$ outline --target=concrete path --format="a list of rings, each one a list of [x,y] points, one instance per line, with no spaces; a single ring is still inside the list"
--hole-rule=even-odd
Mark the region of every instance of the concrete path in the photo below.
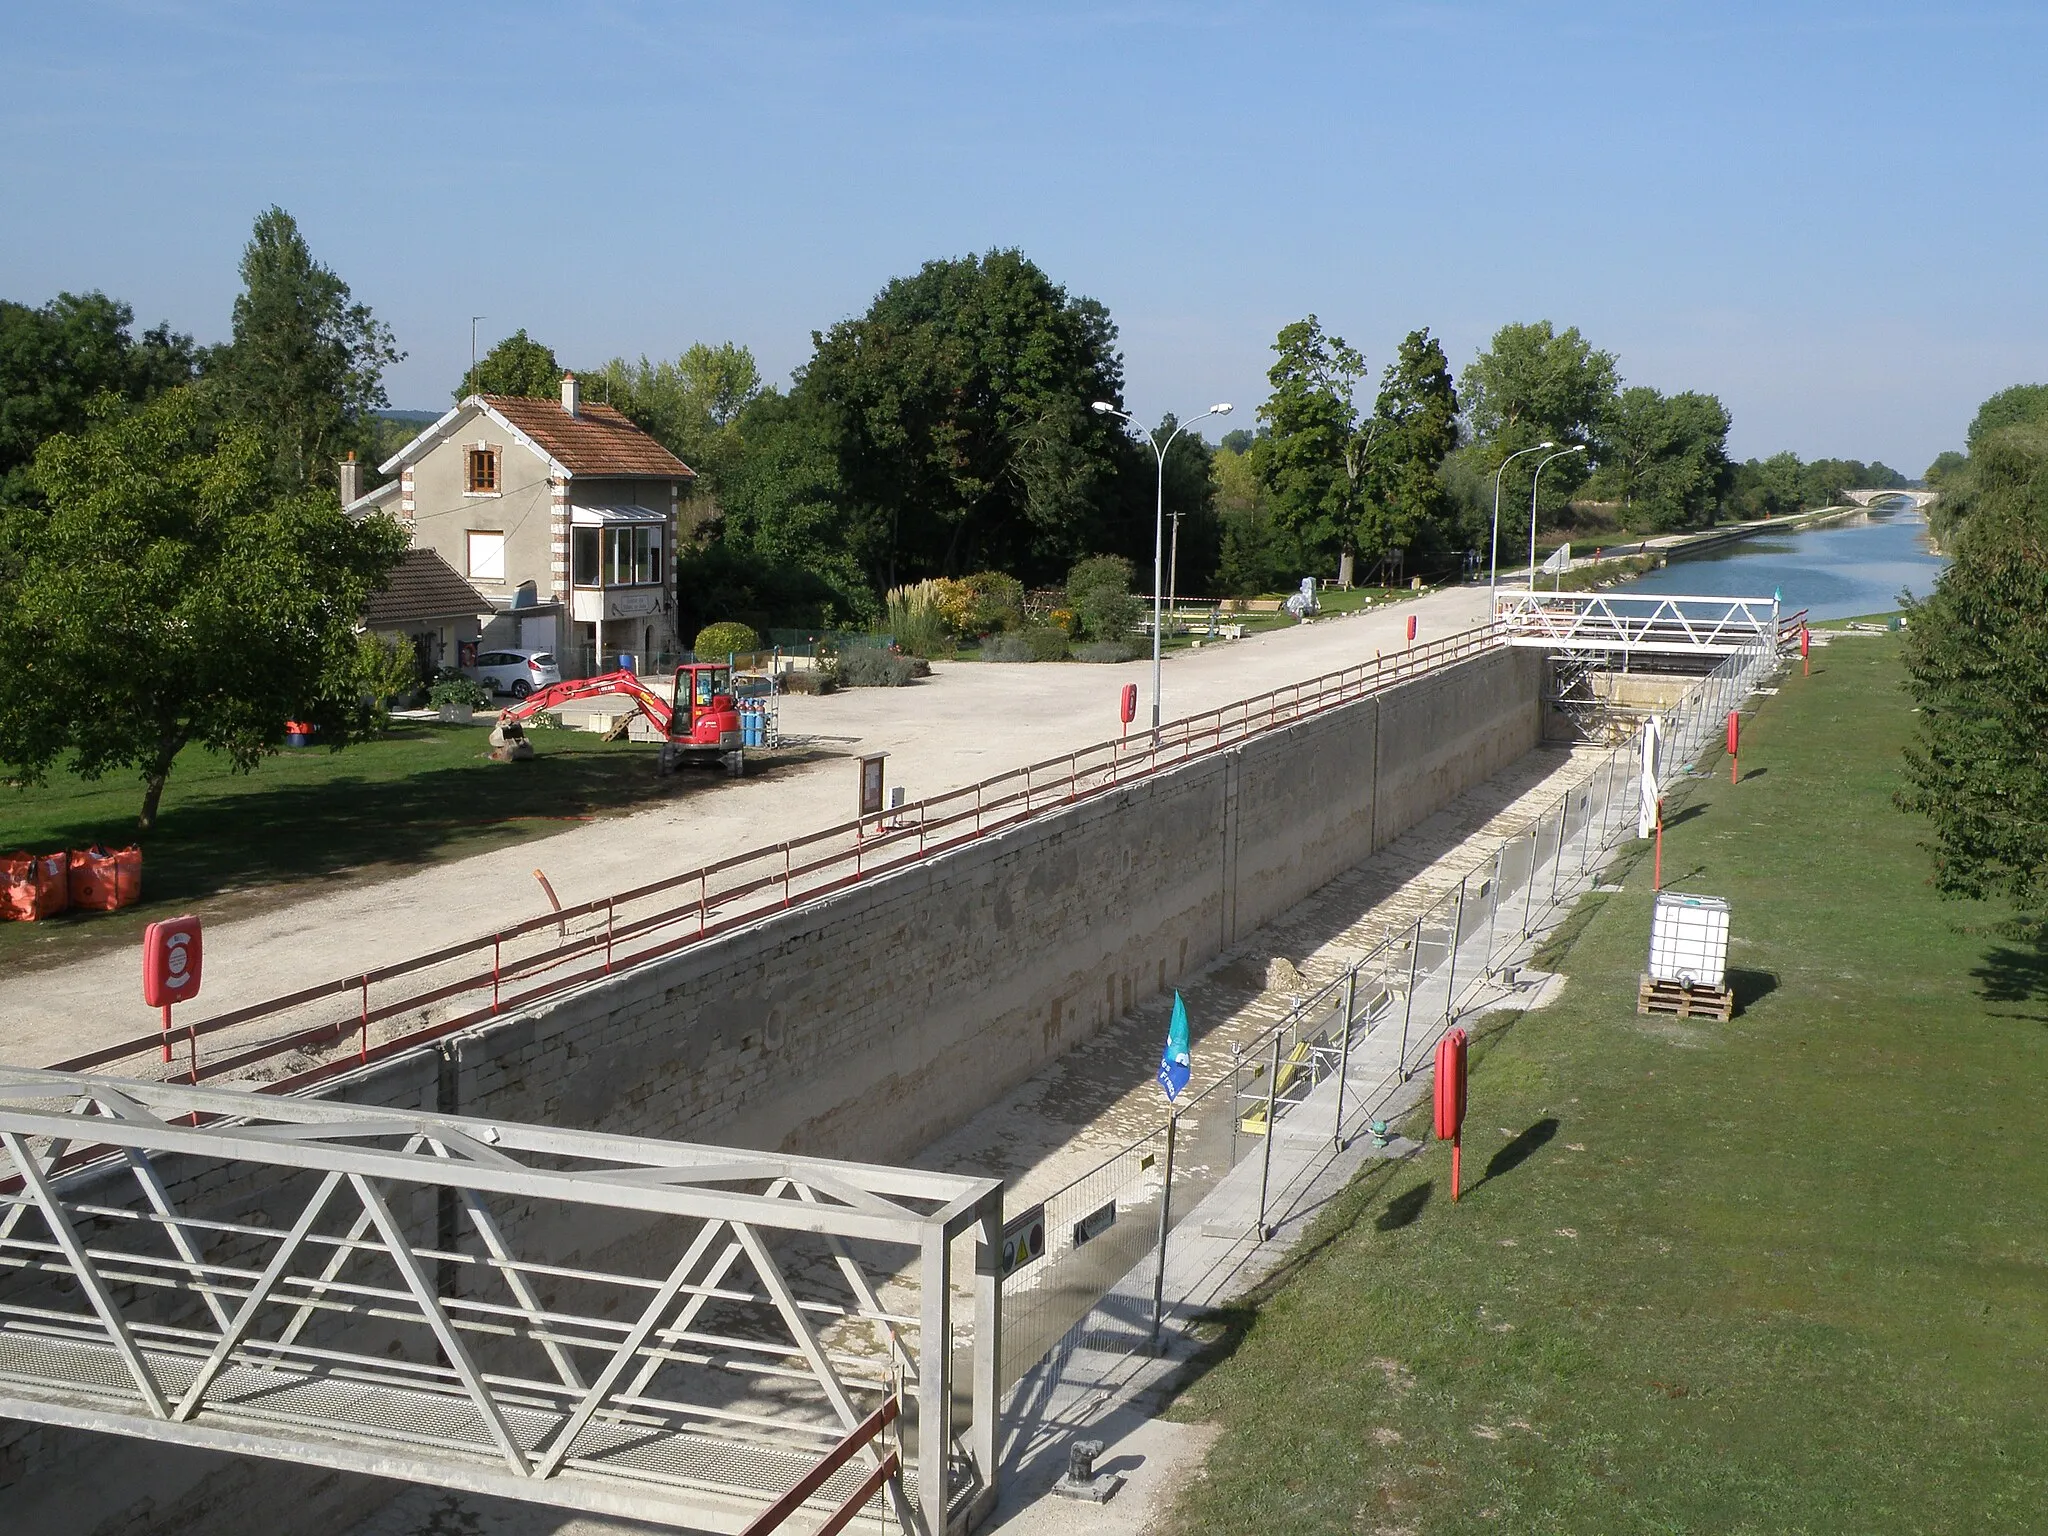
[[[848,820],[856,813],[854,770],[841,755],[739,781],[685,774],[673,798],[635,814],[582,825],[549,839],[437,865],[369,885],[356,881],[282,902],[275,909],[208,929],[203,1013],[209,1015],[478,935],[548,910],[532,872],[543,868],[565,906]],[[1116,733],[1116,704],[1124,683],[1137,681],[1149,701],[1150,660],[1116,666],[939,664],[932,679],[904,688],[783,699],[782,728],[844,754],[888,751],[888,781],[914,799],[1107,739]],[[1487,589],[1463,586],[1359,615],[1328,619],[1172,657],[1164,665],[1166,718],[1199,712],[1402,648],[1408,615],[1417,615],[1420,640],[1442,639],[1487,621]],[[0,1062],[41,1066],[153,1028],[156,1016],[141,1003],[135,951],[124,949],[0,980]],[[364,847],[363,863],[374,863],[381,850]]]

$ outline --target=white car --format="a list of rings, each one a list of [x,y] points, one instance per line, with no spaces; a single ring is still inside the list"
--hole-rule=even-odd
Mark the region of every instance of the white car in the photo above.
[[[472,671],[476,679],[496,692],[523,699],[533,692],[562,680],[556,656],[551,651],[495,650],[480,653]]]

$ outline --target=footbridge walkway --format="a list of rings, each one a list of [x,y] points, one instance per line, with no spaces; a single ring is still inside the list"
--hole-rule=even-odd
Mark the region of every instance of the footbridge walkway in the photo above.
[[[1523,590],[1498,592],[1495,599],[1495,621],[1505,643],[1559,652],[1680,657],[1725,657],[1762,647],[1773,649],[1797,638],[1805,613],[1782,617],[1777,599],[1596,592],[1549,592]]]
[[[994,1262],[972,1262],[968,1305],[955,1308],[956,1254],[992,1255],[1001,1239],[1001,1183],[990,1179],[18,1068],[0,1072],[0,1416],[399,1479],[710,1532],[836,1530],[849,1520],[930,1534],[963,1527],[994,1499],[1001,1297]]]

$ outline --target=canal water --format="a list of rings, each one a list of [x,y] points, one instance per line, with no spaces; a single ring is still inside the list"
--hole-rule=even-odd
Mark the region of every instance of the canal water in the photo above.
[[[1804,609],[1817,621],[1893,612],[1902,589],[1924,599],[1947,562],[1931,550],[1925,516],[1913,508],[1873,512],[1813,529],[1749,537],[1645,573],[1615,589],[1633,594],[1764,597],[1781,592],[1783,613]]]

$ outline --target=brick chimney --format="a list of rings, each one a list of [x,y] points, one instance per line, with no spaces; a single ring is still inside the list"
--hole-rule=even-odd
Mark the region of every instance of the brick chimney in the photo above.
[[[571,372],[564,372],[561,382],[561,407],[567,415],[574,417],[579,414],[580,400],[580,389],[576,376]]]
[[[355,452],[351,450],[338,467],[340,505],[345,509],[361,497],[361,466],[356,460]]]

